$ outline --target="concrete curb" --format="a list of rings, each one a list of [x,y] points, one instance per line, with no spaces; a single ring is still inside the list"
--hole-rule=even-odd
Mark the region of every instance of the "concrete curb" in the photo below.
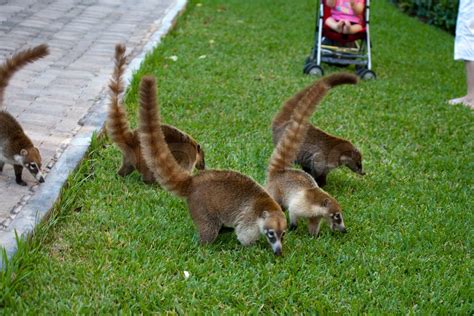
[[[0,245],[4,248],[9,259],[15,254],[18,248],[16,237],[16,233],[21,239],[25,239],[32,234],[36,225],[48,216],[51,209],[54,205],[58,198],[61,190],[71,172],[78,166],[88,149],[94,132],[100,132],[103,128],[107,113],[108,99],[106,87],[108,83],[104,82],[104,88],[95,103],[91,108],[86,116],[81,120],[82,124],[81,128],[71,141],[69,145],[52,168],[47,177],[47,185],[40,185],[35,193],[29,200],[5,231],[0,231]],[[176,4],[165,13],[164,17],[154,22],[158,29],[152,34],[149,40],[142,50],[140,54],[131,61],[126,70],[124,77],[125,81],[130,83],[134,72],[138,69],[148,53],[161,42],[162,37],[168,33],[172,28],[176,19],[186,6],[188,0],[178,0]],[[0,269],[3,269],[5,263],[1,259],[0,264]]]

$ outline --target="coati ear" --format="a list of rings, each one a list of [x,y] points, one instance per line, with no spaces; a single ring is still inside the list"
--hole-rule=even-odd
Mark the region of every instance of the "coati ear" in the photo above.
[[[351,156],[346,153],[342,154],[341,154],[340,158],[340,162],[343,163],[343,164],[348,162],[352,160]]]
[[[200,153],[201,151],[201,147],[198,143],[197,145],[197,152]]]
[[[325,207],[329,207],[330,203],[330,200],[327,198],[325,198],[322,203],[322,206]]]
[[[20,154],[24,157],[28,155],[28,151],[25,149],[21,149],[20,152]]]

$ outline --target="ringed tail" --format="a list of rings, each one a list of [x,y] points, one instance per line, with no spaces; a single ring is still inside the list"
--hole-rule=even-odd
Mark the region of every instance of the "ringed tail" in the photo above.
[[[288,125],[273,152],[271,157],[268,170],[269,174],[285,170],[290,168],[297,155],[298,151],[301,146],[307,131],[309,118],[314,112],[316,107],[332,87],[343,84],[354,84],[358,82],[358,78],[354,75],[346,73],[341,73],[328,76],[317,81],[302,91],[306,92],[299,100],[294,108],[291,119],[291,124]]]
[[[135,145],[135,141],[127,119],[127,115],[122,103],[120,96],[124,90],[123,76],[127,60],[125,55],[126,47],[122,44],[117,44],[115,47],[115,63],[113,72],[109,84],[110,103],[107,120],[107,125],[106,125],[109,136],[113,142],[123,150],[127,150]]]
[[[0,65],[0,108],[3,104],[4,98],[4,91],[13,75],[20,69],[26,65],[46,56],[49,54],[49,50],[48,45],[42,44],[32,48],[26,49],[17,53],[10,57],[5,60],[3,64]]]
[[[300,101],[307,93],[311,87],[319,81],[317,81],[309,85],[286,101],[283,105],[281,109],[278,113],[274,118],[272,122],[272,129],[276,129],[283,125],[291,119],[294,110],[297,105]],[[357,76],[349,73],[337,73],[319,79],[325,81],[327,85],[331,88],[343,84],[356,84],[358,80]]]
[[[193,177],[177,163],[170,151],[161,128],[161,120],[156,100],[156,87],[155,78],[151,76],[144,76],[140,83],[140,99],[139,126],[140,144],[144,158],[149,169],[153,172],[155,177],[162,187],[180,197],[185,197],[189,195],[189,188]]]

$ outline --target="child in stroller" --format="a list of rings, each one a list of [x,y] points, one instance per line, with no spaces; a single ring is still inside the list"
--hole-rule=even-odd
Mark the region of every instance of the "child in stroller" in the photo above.
[[[331,16],[325,20],[325,24],[335,31],[339,33],[346,34],[354,34],[360,32],[363,28],[361,24],[362,19],[363,19],[362,15],[364,11],[364,0],[327,0],[326,5],[331,8]]]
[[[372,69],[371,52],[371,45],[369,28],[370,0],[320,0],[319,11],[316,22],[316,28],[314,44],[311,55],[306,59],[304,67],[304,73],[319,76],[324,76],[324,71],[321,65],[322,62],[341,67],[346,67],[350,65],[355,65],[357,75],[362,79],[376,79],[375,73]]]

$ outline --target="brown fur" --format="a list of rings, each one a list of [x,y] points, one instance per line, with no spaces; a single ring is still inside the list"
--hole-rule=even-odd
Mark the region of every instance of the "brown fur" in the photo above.
[[[15,54],[11,58],[7,58],[4,63],[0,67],[0,108],[2,107],[4,99],[4,95],[5,89],[13,75],[19,70],[26,65],[46,56],[49,54],[49,49],[46,44],[42,44],[35,47],[23,50]]]
[[[304,94],[294,107],[292,118],[273,152],[268,171],[267,190],[281,206],[289,211],[291,228],[296,228],[298,217],[311,218],[309,227],[310,233],[317,235],[319,231],[319,223],[321,218],[331,219],[336,214],[340,218],[340,222],[331,221],[331,228],[346,231],[342,219],[342,212],[337,201],[326,192],[320,189],[312,177],[303,171],[290,169],[306,133],[309,118],[328,91],[334,85],[357,82],[357,78],[349,74],[336,74],[324,78],[314,83],[304,90]]]
[[[362,157],[360,151],[351,143],[347,140],[331,135],[312,125],[309,125],[306,130],[306,134],[296,155],[295,162],[302,166],[303,170],[311,174],[320,186],[326,185],[326,176],[331,170],[340,166],[345,165],[355,172],[362,175],[364,174],[362,170]],[[311,87],[310,85],[285,102],[282,108],[273,120],[272,125],[273,141],[276,145],[286,129],[291,123],[291,117],[296,106]],[[345,79],[351,74],[338,74],[335,76],[331,76],[324,79],[329,86],[334,86],[344,83],[340,81]],[[357,83],[356,78],[354,75],[350,83]]]
[[[234,227],[239,241],[244,245],[248,245],[256,241],[261,233],[266,234],[268,240],[272,245],[275,254],[281,254],[281,238],[286,229],[286,218],[280,207],[268,194],[264,189],[250,178],[237,172],[222,170],[204,170],[193,176],[176,162],[171,153],[166,142],[161,128],[159,110],[156,104],[155,81],[153,77],[144,77],[141,82],[140,89],[140,118],[139,122],[141,145],[145,160],[162,187],[175,194],[186,199],[192,219],[199,232],[200,240],[203,244],[212,243],[216,238],[222,226]]]
[[[115,66],[113,74],[109,84],[110,94],[110,106],[108,114],[107,129],[109,136],[122,152],[122,165],[118,172],[119,176],[125,176],[136,170],[142,174],[143,180],[147,183],[154,183],[155,181],[153,174],[149,169],[144,161],[140,146],[140,140],[137,130],[130,130],[126,112],[123,107],[120,95],[124,90],[123,80],[122,78],[127,61],[125,55],[125,46],[121,44],[117,44],[115,50]],[[201,147],[191,136],[176,128],[169,125],[163,125],[162,128],[167,143],[170,148],[173,155],[180,165],[187,170],[193,170],[194,167],[201,169],[205,169],[205,163],[204,152]]]
[[[0,172],[2,172],[5,162],[13,165],[17,184],[26,186],[26,184],[22,179],[22,171],[24,166],[40,182],[45,182],[41,170],[41,157],[38,149],[33,144],[16,119],[6,111],[0,111]],[[8,58],[0,67],[0,109],[3,105],[4,95],[5,89],[13,75],[17,71],[27,64],[35,61],[49,54],[49,50],[47,45],[40,45],[35,47],[21,51]]]

